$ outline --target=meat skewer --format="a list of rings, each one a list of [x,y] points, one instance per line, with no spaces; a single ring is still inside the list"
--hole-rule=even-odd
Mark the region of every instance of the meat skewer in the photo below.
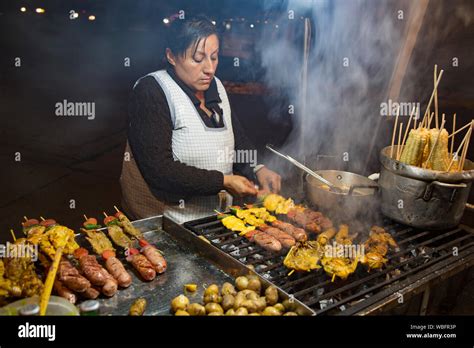
[[[113,216],[108,216],[104,211],[105,220],[104,218],[104,223],[107,227],[108,233],[113,242],[117,245],[123,248],[128,249],[132,247],[132,242],[125,234],[120,226],[118,226],[118,222],[117,218]]]
[[[142,248],[141,252],[149,261],[153,266],[156,272],[160,274],[165,272],[167,268],[167,263],[161,252],[152,245],[145,240],[141,238],[139,242]]]
[[[290,248],[296,244],[296,242],[294,238],[290,235],[277,228],[268,226],[269,225],[262,225],[264,226],[259,226],[259,229],[265,233],[275,238],[281,243],[282,247],[286,248]]]
[[[83,224],[84,228],[80,229],[88,235],[87,239],[91,245],[95,253],[101,256],[105,262],[105,266],[107,270],[114,278],[118,283],[119,286],[125,288],[129,286],[132,282],[132,277],[126,270],[120,259],[116,258],[115,251],[110,241],[104,233],[95,229],[101,225],[97,225],[97,220],[93,218],[88,218],[84,215],[86,220]]]
[[[251,241],[254,242],[261,247],[266,250],[270,251],[277,252],[281,251],[282,247],[281,243],[274,237],[265,233],[261,231],[256,230],[252,230],[245,233],[244,236]]]
[[[289,223],[277,220],[273,222],[272,221],[271,225],[289,234],[297,241],[306,241],[307,239],[307,235],[303,228],[296,227]]]
[[[150,281],[156,277],[156,273],[155,268],[150,262],[144,255],[140,254],[138,250],[132,247],[129,251],[129,256],[127,256],[127,261],[129,261],[138,272],[145,280]]]
[[[115,217],[119,220],[119,224],[127,234],[137,239],[142,239],[143,237],[142,233],[137,228],[133,226],[131,222],[125,214],[118,210],[118,209],[115,205],[114,207],[116,211]]]

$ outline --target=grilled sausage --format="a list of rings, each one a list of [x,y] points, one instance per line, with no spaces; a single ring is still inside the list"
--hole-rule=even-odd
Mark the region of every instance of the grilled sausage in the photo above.
[[[62,259],[59,266],[59,280],[68,288],[73,291],[78,292],[83,292],[87,290],[91,285],[91,284],[86,278],[79,274],[79,271],[73,266],[71,264],[68,260]]]
[[[102,286],[106,283],[107,279],[106,271],[98,262],[94,255],[87,255],[83,256],[79,259],[80,267],[85,276],[89,279],[92,284],[98,286]]]
[[[141,277],[148,281],[153,280],[156,276],[156,272],[153,266],[150,262],[144,255],[140,254],[135,254],[127,257],[127,260],[129,260],[133,266],[139,273]]]
[[[124,288],[128,287],[132,283],[132,279],[131,275],[127,272],[121,261],[115,257],[111,257],[106,260],[105,264],[106,268],[111,275],[117,280],[119,286]]]
[[[296,242],[294,238],[290,235],[279,229],[274,227],[264,226],[260,226],[259,229],[271,236],[272,236],[278,240],[284,248],[289,248],[293,246]]]
[[[114,277],[109,273],[107,271],[106,276],[106,281],[101,290],[101,292],[105,295],[109,297],[114,296],[117,291],[118,287],[118,284]]]
[[[277,220],[276,220],[272,222],[272,226],[273,226],[289,234],[297,241],[306,241],[307,239],[307,235],[303,228],[296,227],[289,223]]]
[[[245,236],[250,239],[249,240],[254,242],[266,250],[277,252],[278,252],[282,249],[282,245],[281,244],[277,239],[272,236],[260,231],[254,231],[256,230],[248,232]]]
[[[77,300],[77,296],[69,289],[65,286],[57,279],[54,282],[54,288],[58,295],[64,298],[70,302],[70,303],[75,304]]]
[[[100,291],[95,288],[91,286],[82,293],[80,294],[84,297],[88,299],[95,299],[100,295]]]
[[[154,246],[150,245],[147,245],[143,247],[141,251],[154,267],[155,271],[159,274],[163,273],[166,271],[167,267],[167,263],[163,256],[162,255]]]

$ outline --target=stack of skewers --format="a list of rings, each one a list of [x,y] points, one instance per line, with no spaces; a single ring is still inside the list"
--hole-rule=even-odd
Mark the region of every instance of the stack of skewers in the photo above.
[[[437,76],[437,67],[435,64],[434,75],[434,88],[423,118],[418,124],[416,116],[411,129],[411,122],[415,114],[419,114],[415,107],[413,108],[404,132],[403,131],[403,123],[398,124],[400,107],[397,111],[392,138],[390,157],[398,161],[425,169],[438,171],[457,172],[463,171],[474,123],[472,120],[467,124],[456,130],[456,114],[453,115],[452,122],[452,131],[450,135],[445,127],[446,123],[445,115],[443,112],[440,123],[438,111],[438,104],[437,89],[443,73],[443,69]],[[465,131],[464,137],[456,151],[454,151],[455,136],[459,133]],[[397,130],[398,126],[398,146],[394,147]],[[433,100],[434,100],[434,111],[430,113]],[[431,127],[434,120],[434,128]]]

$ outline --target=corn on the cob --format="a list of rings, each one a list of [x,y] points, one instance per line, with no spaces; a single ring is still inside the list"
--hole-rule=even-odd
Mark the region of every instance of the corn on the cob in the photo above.
[[[400,161],[410,165],[419,166],[421,165],[422,158],[424,150],[428,140],[428,131],[423,128],[415,129],[410,131],[407,142],[403,149]]]

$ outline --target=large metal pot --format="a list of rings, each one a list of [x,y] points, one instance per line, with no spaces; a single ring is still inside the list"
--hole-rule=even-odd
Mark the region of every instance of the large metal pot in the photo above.
[[[408,165],[390,158],[390,146],[383,149],[380,154],[380,159],[382,166],[378,183],[380,188],[381,196],[381,208],[383,214],[394,220],[417,228],[436,229],[450,228],[459,224],[465,209],[474,175],[474,163],[468,160],[465,161],[464,171],[451,173],[429,170],[414,166]]]
[[[337,192],[331,191],[315,178],[309,175],[305,175],[305,190],[306,198],[313,204],[317,206],[322,210],[331,212],[332,216],[336,215],[344,220],[347,219],[356,218],[358,215],[367,216],[367,212],[374,209],[378,206],[376,193],[378,189],[377,183],[363,176],[349,172],[333,170],[321,170],[315,172],[339,188],[346,187],[345,192]]]

